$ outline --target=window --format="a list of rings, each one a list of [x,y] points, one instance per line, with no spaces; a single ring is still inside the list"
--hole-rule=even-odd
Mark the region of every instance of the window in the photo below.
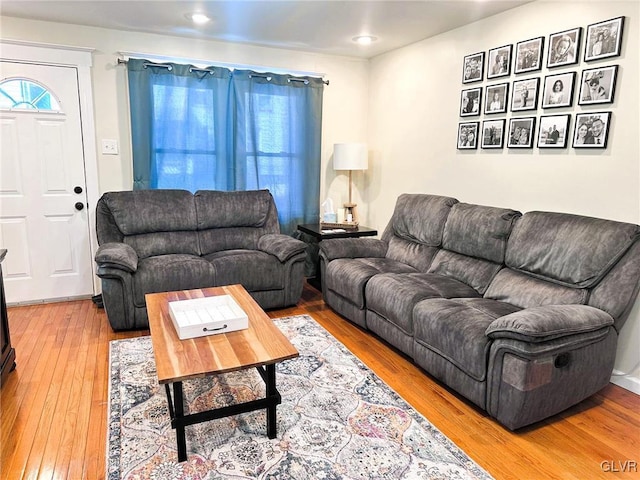
[[[9,110],[16,110],[14,109],[26,110],[47,111],[60,112],[61,110],[59,103],[53,94],[40,84],[32,80],[16,78],[0,81],[0,109]]]
[[[296,137],[296,124],[290,120],[290,111],[296,111],[296,106],[290,106],[297,101],[281,95],[257,94],[247,94],[247,104],[253,105],[253,109],[246,109],[244,122],[248,127],[248,134],[245,140],[246,162],[246,180],[248,188],[259,188],[267,186],[275,196],[283,196],[288,194],[289,187],[292,181],[291,172],[295,170],[296,154],[291,150],[294,145],[292,139]]]
[[[275,199],[282,232],[293,232],[298,224],[318,221],[319,212],[320,159],[323,80],[315,78],[292,82],[290,75],[262,74],[256,72],[212,67],[205,69],[176,64],[156,64],[140,59],[129,59],[128,72],[132,133],[134,189],[156,188],[196,190],[243,190],[268,189]]]
[[[186,189],[194,192],[200,189],[206,189],[216,185],[216,163],[217,159],[215,130],[216,126],[215,118],[211,113],[214,93],[212,89],[162,85],[153,85],[153,92],[153,152],[156,163],[157,179],[157,188],[171,188]],[[181,108],[188,103],[190,108]]]

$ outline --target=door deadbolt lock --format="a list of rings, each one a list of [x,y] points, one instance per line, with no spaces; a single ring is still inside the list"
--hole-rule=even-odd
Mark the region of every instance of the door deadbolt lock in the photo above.
[[[74,187],[74,191],[76,194],[80,194],[84,191],[83,190],[81,186],[78,186]]]

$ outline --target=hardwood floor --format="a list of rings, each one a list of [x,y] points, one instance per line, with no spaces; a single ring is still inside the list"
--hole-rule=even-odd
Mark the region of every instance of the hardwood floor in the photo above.
[[[9,480],[26,479],[99,479],[105,477],[109,340],[145,335],[147,331],[115,333],[110,328],[104,310],[97,309],[90,300],[8,308],[12,341],[17,353],[17,367],[0,390],[0,478]],[[269,312],[274,317],[306,313],[313,317],[481,466],[497,479],[582,479],[640,478],[640,397],[612,384],[579,405],[549,420],[513,433],[502,427],[468,402],[432,379],[403,356],[379,340],[341,318],[324,304],[318,291],[306,285],[302,299],[297,307]]]

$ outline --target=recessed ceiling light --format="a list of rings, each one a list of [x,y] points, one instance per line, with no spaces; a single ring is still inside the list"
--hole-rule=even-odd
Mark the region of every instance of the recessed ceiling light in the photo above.
[[[376,37],[369,35],[362,35],[358,36],[352,38],[353,41],[361,45],[370,45],[372,42],[377,40],[377,37]]]
[[[197,13],[188,14],[187,17],[191,20],[197,25],[201,25],[205,24],[210,21],[210,19],[206,14],[195,12]]]

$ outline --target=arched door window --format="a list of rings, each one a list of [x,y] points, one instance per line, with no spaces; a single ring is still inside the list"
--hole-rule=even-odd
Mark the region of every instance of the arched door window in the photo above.
[[[60,104],[53,94],[44,86],[32,80],[21,78],[10,78],[0,82],[0,109],[7,110],[29,110],[59,112],[61,111]]]

